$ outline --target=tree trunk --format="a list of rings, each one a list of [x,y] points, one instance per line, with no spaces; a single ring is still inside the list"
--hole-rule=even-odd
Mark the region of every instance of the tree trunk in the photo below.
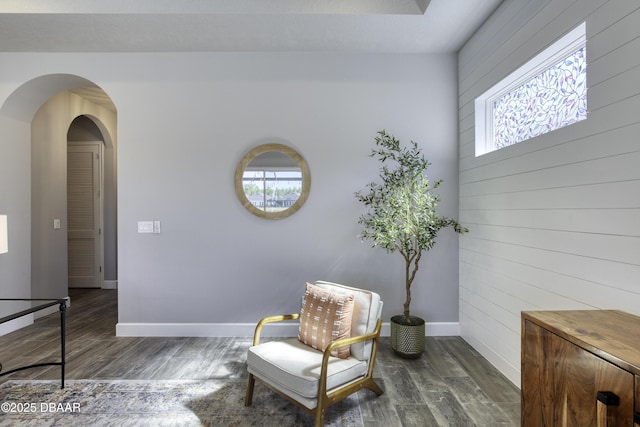
[[[423,253],[419,251],[412,257],[405,256],[406,265],[405,266],[405,281],[406,299],[404,305],[404,312],[405,320],[407,325],[411,325],[412,323],[410,315],[411,291],[411,286],[419,268],[419,262],[422,254]]]

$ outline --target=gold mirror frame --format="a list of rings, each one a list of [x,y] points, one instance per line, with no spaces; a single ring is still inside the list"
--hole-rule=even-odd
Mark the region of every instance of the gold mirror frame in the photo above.
[[[252,149],[242,158],[237,167],[235,173],[235,188],[236,194],[242,205],[251,213],[259,217],[267,219],[280,219],[288,217],[299,210],[305,202],[309,194],[311,185],[310,172],[307,164],[303,157],[295,150],[285,145],[277,143],[268,143],[256,147]],[[296,162],[302,173],[302,189],[299,198],[289,207],[281,211],[273,212],[266,212],[254,206],[249,200],[244,192],[243,181],[243,174],[246,168],[253,159],[264,153],[273,151],[288,155]]]

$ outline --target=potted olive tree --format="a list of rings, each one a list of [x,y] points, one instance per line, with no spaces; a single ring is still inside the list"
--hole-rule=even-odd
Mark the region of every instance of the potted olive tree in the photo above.
[[[391,342],[393,350],[399,355],[409,358],[418,358],[424,350],[425,332],[425,320],[410,314],[411,287],[419,268],[422,254],[435,246],[438,231],[451,226],[456,233],[463,233],[469,231],[453,219],[437,215],[436,208],[440,197],[433,191],[441,184],[441,180],[431,183],[425,173],[430,164],[424,157],[416,142],[412,141],[409,147],[402,147],[399,140],[383,131],[378,132],[371,155],[382,163],[379,177],[382,182],[372,182],[368,184],[365,191],[356,192],[357,199],[365,205],[368,210],[357,221],[363,226],[361,234],[362,238],[372,240],[372,247],[381,247],[390,253],[399,252],[405,260],[405,278],[404,285],[406,297],[404,304],[404,313],[391,317]]]

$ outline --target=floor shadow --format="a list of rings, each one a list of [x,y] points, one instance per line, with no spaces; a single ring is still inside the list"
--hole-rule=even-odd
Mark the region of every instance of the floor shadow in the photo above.
[[[280,396],[263,385],[257,383],[254,390],[253,404],[249,407],[244,407],[244,399],[247,385],[245,379],[223,380],[220,388],[209,394],[187,402],[186,406],[207,426],[216,426],[220,425],[231,426],[313,426],[314,422],[313,416]],[[325,426],[363,426],[361,413],[357,396],[352,395],[329,408],[325,417]]]

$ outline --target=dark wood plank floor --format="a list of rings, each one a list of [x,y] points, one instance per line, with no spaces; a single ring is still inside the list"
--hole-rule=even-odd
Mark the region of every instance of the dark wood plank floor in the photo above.
[[[484,359],[460,337],[428,337],[426,353],[418,360],[405,360],[393,355],[388,338],[382,338],[375,374],[385,393],[377,399],[362,399],[361,409],[365,426],[518,426],[520,422],[520,391]],[[77,289],[70,291],[72,303],[67,312],[67,379],[217,379],[246,377],[245,359],[251,338],[203,338],[115,337],[115,325],[117,321],[117,292],[110,290],[89,290]],[[0,337],[0,361],[5,371],[21,365],[59,358],[59,315],[54,313],[36,321],[33,325]],[[0,378],[0,384],[8,379],[59,379],[59,368],[47,367],[22,371]]]

